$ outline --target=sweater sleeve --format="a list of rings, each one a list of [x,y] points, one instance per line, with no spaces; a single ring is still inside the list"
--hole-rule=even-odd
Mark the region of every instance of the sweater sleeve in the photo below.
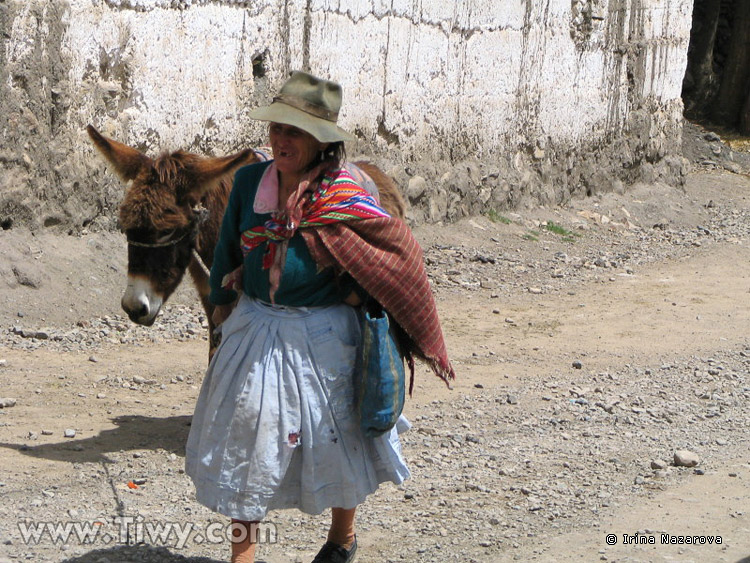
[[[221,286],[224,276],[242,265],[243,257],[240,245],[240,227],[242,203],[241,191],[238,186],[238,181],[236,176],[222,222],[209,279],[210,289],[209,300],[216,305],[222,305],[232,303],[237,297],[237,293],[232,290],[225,290]]]

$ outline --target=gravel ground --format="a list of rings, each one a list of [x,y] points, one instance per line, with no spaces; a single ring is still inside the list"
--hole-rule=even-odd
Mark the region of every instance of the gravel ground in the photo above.
[[[414,427],[401,438],[413,476],[401,486],[386,484],[358,511],[361,562],[512,561],[516,560],[735,561],[747,556],[750,456],[750,341],[747,330],[748,254],[750,239],[750,179],[744,175],[703,169],[693,173],[685,190],[641,185],[626,193],[575,201],[557,209],[532,209],[417,229],[459,379],[450,391],[419,367],[417,392],[405,409]],[[229,546],[205,539],[209,523],[222,531],[228,522],[195,503],[193,486],[183,471],[184,442],[206,359],[205,317],[188,299],[168,305],[152,328],[137,327],[117,313],[65,323],[47,312],[44,319],[19,298],[0,333],[1,395],[15,401],[0,409],[0,442],[5,460],[0,471],[0,561],[131,562],[211,562],[224,560]],[[271,514],[277,541],[262,544],[258,558],[269,563],[310,561],[326,532],[326,516],[309,516],[290,511]],[[658,546],[649,550],[606,545],[604,536],[618,527],[647,537],[681,533],[723,534],[722,546]],[[100,536],[92,543],[24,542],[19,526],[49,521],[94,522]],[[655,295],[659,308],[629,297],[626,288],[651,280],[680,279],[696,293]],[[161,542],[145,529],[159,521],[194,525],[183,546],[174,535]],[[605,316],[609,309],[618,312],[628,298],[633,324],[623,333]],[[659,340],[645,336],[651,324],[670,327]],[[713,279],[726,281],[726,293],[708,291]],[[120,538],[122,518],[133,518],[127,536]],[[698,502],[689,495],[712,494],[712,503]],[[696,331],[687,322],[710,324]],[[108,294],[116,304],[117,287]]]

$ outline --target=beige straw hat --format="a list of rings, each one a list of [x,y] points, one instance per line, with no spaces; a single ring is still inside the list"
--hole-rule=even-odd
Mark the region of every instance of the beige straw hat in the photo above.
[[[282,87],[279,94],[269,106],[258,108],[250,112],[250,117],[254,119],[291,125],[307,132],[321,142],[353,141],[357,138],[336,125],[342,99],[342,90],[339,84],[319,78],[301,71],[293,71],[290,77]]]

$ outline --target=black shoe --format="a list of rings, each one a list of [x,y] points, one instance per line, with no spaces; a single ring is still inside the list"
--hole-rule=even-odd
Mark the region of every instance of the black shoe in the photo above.
[[[354,541],[349,551],[342,546],[329,541],[325,543],[312,562],[313,563],[354,563],[356,558],[357,544],[356,535]]]

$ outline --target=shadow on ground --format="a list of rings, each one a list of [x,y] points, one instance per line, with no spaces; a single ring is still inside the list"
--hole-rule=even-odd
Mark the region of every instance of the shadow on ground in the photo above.
[[[147,449],[162,449],[183,456],[192,416],[180,416],[165,418],[159,418],[136,415],[124,415],[111,419],[117,428],[102,431],[93,437],[82,439],[72,439],[61,442],[33,445],[18,443],[0,442],[0,448],[12,449],[28,456],[72,463],[90,462],[95,463],[108,463],[112,461],[105,454],[112,452]]]
[[[156,547],[144,545],[137,546],[120,546],[111,548],[94,550],[79,556],[61,560],[61,563],[222,563],[222,560],[202,557],[186,557],[172,552],[164,547]]]

